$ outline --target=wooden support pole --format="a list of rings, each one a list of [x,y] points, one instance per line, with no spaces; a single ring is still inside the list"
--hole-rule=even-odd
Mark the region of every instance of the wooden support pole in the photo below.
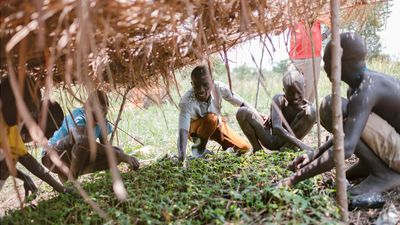
[[[339,7],[340,5],[339,0],[331,0],[331,17],[332,37],[331,46],[332,50],[331,61],[332,92],[333,98],[333,113],[334,149],[334,159],[336,171],[336,176],[337,204],[339,208],[341,219],[344,223],[348,221],[348,212],[345,171],[344,156],[344,142],[343,123],[340,90],[341,74],[341,63],[342,49],[340,44],[339,23]]]

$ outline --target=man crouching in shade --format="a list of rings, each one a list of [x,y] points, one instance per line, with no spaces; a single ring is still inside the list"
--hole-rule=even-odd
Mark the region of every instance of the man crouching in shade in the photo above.
[[[288,147],[295,146],[305,150],[313,150],[300,140],[312,129],[316,119],[316,112],[315,107],[312,103],[305,99],[305,83],[303,75],[294,68],[288,70],[283,77],[284,94],[275,95],[272,100],[270,117],[262,116],[252,107],[241,107],[237,112],[236,116],[240,126],[252,145],[254,152],[262,149],[263,146],[271,150],[278,150],[284,146]],[[287,121],[288,128],[283,120]]]
[[[10,175],[16,176],[24,182],[25,197],[28,197],[29,193],[34,193],[37,191],[37,187],[30,177],[15,167],[18,162],[22,164],[27,170],[48,184],[60,193],[67,193],[73,191],[70,189],[65,187],[58,182],[49,174],[45,170],[33,156],[29,153],[27,148],[24,144],[24,141],[27,142],[32,141],[28,133],[27,135],[27,129],[20,130],[19,126],[22,125],[21,115],[17,108],[16,99],[8,76],[0,82],[0,169],[0,191],[5,181]],[[32,117],[37,120],[34,115],[38,115],[39,110],[37,107],[36,102],[41,99],[40,91],[32,91],[30,83],[30,78],[24,79],[23,97],[23,101]],[[52,122],[48,121],[44,130],[45,135],[54,131],[60,120],[56,118]],[[62,110],[58,103],[50,103],[47,114],[47,120],[54,112],[54,116],[58,110],[61,110],[61,118],[62,116]],[[15,170],[16,174],[12,174],[14,168]],[[25,140],[23,140],[22,136],[27,137]]]
[[[69,168],[70,176],[75,179],[81,175],[103,170],[109,169],[108,158],[106,152],[107,150],[105,145],[107,136],[112,132],[111,124],[105,119],[108,112],[109,104],[107,95],[102,91],[95,91],[89,95],[88,99],[83,107],[76,108],[64,118],[61,126],[53,135],[49,140],[49,146],[56,150],[60,158]],[[135,171],[139,168],[139,161],[134,157],[125,154],[122,149],[114,146],[110,148],[116,157],[117,163],[125,162]],[[68,178],[64,173],[55,167],[46,151],[42,151],[42,163],[51,171],[58,174],[61,181],[65,182]],[[100,139],[100,143],[95,141],[94,150],[95,150],[94,159],[91,158],[90,142],[92,140]],[[101,122],[105,125],[106,134],[102,135]],[[99,113],[96,113],[96,108],[98,109]]]
[[[400,146],[400,81],[390,76],[366,69],[365,59],[367,52],[364,40],[359,36],[353,33],[343,33],[340,37],[343,50],[341,80],[348,84],[353,91],[346,107],[344,125],[344,147],[346,159],[354,154],[359,158],[359,162],[348,170],[346,175],[349,180],[360,177],[364,179],[352,188],[348,191],[352,199],[362,198],[381,193],[400,186],[400,168],[399,164]],[[296,172],[290,177],[283,180],[278,184],[292,186],[303,180],[330,170],[334,167],[333,152],[333,141],[329,140],[315,152],[310,152],[297,158],[292,162],[291,168]],[[328,43],[324,53],[325,71],[331,80],[331,43]],[[322,106],[321,116],[325,113],[327,107]],[[324,124],[329,124],[329,119],[322,118]],[[373,203],[364,201],[368,206]]]
[[[206,148],[206,144],[210,139],[217,142],[225,149],[231,147],[240,153],[245,153],[251,148],[246,140],[235,133],[232,129],[228,127],[225,121],[221,120],[221,110],[222,98],[237,107],[246,105],[240,97],[229,89],[225,84],[213,80],[209,72],[208,67],[204,66],[196,66],[191,73],[192,88],[188,90],[182,98],[179,104],[180,112],[179,116],[178,153],[178,159],[183,162],[186,157],[186,148],[188,137],[195,143],[192,146],[192,156],[198,158],[210,153]]]

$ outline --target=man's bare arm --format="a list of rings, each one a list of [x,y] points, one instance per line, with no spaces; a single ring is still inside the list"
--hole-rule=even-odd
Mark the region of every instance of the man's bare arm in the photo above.
[[[28,155],[23,156],[18,159],[19,162],[32,173],[39,178],[47,183],[55,189],[56,191],[61,192],[67,192],[66,188],[59,183],[48,173],[45,170],[30,154],[26,154]]]
[[[184,129],[180,128],[179,130],[177,146],[178,150],[178,157],[179,161],[184,161],[186,158],[186,149],[188,138],[188,131]]]
[[[359,141],[368,119],[376,100],[376,94],[371,91],[361,89],[361,87],[349,100],[347,107],[348,112],[346,121],[344,125],[344,131],[345,135],[344,140],[344,147],[346,158],[350,156],[354,153],[355,148]],[[362,86],[368,86],[366,84]]]
[[[308,164],[293,174],[293,175],[286,179],[285,183],[291,186],[296,184],[299,182],[317,175],[330,170],[334,167],[333,153],[333,149],[332,147],[322,153],[318,158],[316,158],[313,160]]]
[[[313,148],[312,148],[287,131],[282,125],[283,123],[283,118],[281,118],[283,115],[281,111],[277,105],[281,105],[277,102],[277,97],[274,97],[273,101],[277,104],[271,104],[272,111],[271,109],[271,114],[272,130],[273,134],[280,137],[281,138],[286,142],[294,144],[300,148],[305,150],[308,151],[313,151]]]

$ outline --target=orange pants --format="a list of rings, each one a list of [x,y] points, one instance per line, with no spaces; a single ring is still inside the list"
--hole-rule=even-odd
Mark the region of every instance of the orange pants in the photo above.
[[[235,150],[239,150],[239,153],[243,153],[247,152],[250,148],[250,144],[243,138],[237,134],[227,125],[225,121],[222,121],[220,125],[218,122],[218,116],[212,113],[208,113],[203,117],[198,119],[191,122],[190,127],[189,134],[191,137],[194,133],[198,137],[202,139],[209,139],[213,140],[217,142],[221,145],[223,149],[226,149],[232,146]]]

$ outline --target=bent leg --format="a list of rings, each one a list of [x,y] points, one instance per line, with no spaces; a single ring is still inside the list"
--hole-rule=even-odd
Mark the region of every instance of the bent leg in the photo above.
[[[367,166],[365,165],[360,161],[350,167],[346,172],[346,178],[350,181],[355,180],[361,178],[366,178],[369,174],[369,170]]]
[[[94,161],[90,161],[83,169],[82,167],[82,171],[80,175],[106,170],[110,168],[109,162],[107,154],[107,150],[105,145],[98,143],[96,143],[96,155]],[[112,150],[115,155],[117,165],[121,163],[122,162],[129,164],[129,165],[132,170],[138,170],[140,165],[138,160],[134,157],[126,154],[120,148],[113,146],[112,145]]]
[[[217,128],[218,126],[218,116],[215,114],[211,113],[207,113],[204,117],[198,119],[191,122],[189,131],[189,135],[192,137],[193,136],[198,137],[202,139],[209,139],[213,134]]]
[[[303,137],[307,135],[314,125],[316,121],[316,110],[313,104],[309,104],[305,110],[297,114],[295,118],[290,125],[294,133],[298,139],[302,139]]]
[[[281,139],[277,137],[272,135],[270,129],[266,128],[263,123],[263,120],[259,113],[253,109],[246,107],[240,107],[237,113],[236,117],[241,128],[246,136],[250,142],[252,146],[254,151],[261,150],[263,146],[269,149],[278,149],[285,143]]]
[[[251,147],[249,143],[243,138],[237,134],[227,125],[225,121],[223,121],[210,138],[210,139],[215,141],[219,143],[222,147],[224,150],[230,147],[234,148],[235,150],[239,150],[239,154],[240,152],[242,154],[247,152],[250,148]]]
[[[204,153],[207,143],[210,138],[215,132],[218,126],[218,116],[215,114],[211,113],[207,113],[204,117],[198,119],[191,122],[189,132],[189,138],[193,141],[192,150],[192,155],[195,156],[200,156]]]
[[[362,141],[360,141],[357,146],[355,154],[360,160],[364,165],[368,165],[369,176],[359,184],[353,187],[350,191],[351,194],[356,195],[367,193],[379,193],[387,191],[400,185],[400,173],[397,172],[389,168],[369,147]]]
[[[71,156],[71,161],[69,175],[76,179],[78,178],[78,176],[82,175],[86,167],[91,166],[90,157],[90,152],[87,146],[80,144],[76,144],[72,147]]]

